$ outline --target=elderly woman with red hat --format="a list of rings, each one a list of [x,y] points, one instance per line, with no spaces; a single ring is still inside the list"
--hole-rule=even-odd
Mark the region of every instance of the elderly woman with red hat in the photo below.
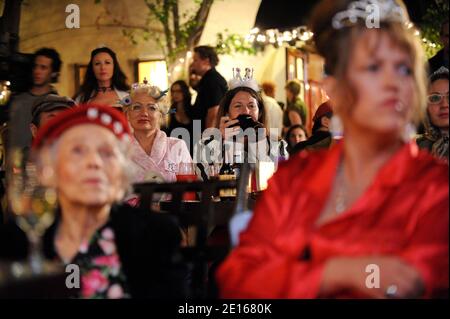
[[[35,152],[38,170],[43,185],[55,189],[58,197],[59,207],[56,221],[45,234],[44,243],[46,257],[58,260],[66,264],[75,264],[80,267],[81,277],[81,285],[80,298],[109,298],[142,297],[156,298],[179,297],[183,295],[183,272],[173,261],[181,240],[178,228],[167,216],[137,210],[126,205],[116,205],[124,196],[128,185],[126,152],[130,137],[130,131],[125,117],[119,111],[107,106],[86,105],[61,112],[40,129],[34,141],[33,148]]]

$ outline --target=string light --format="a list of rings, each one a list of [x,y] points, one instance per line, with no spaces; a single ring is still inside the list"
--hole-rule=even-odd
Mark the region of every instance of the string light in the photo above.
[[[295,28],[291,30],[281,32],[280,30],[276,29],[270,29],[263,31],[256,27],[250,30],[249,34],[245,38],[245,42],[255,44],[255,42],[260,45],[267,45],[269,44],[281,46],[285,43],[290,43],[288,44],[296,43],[299,41],[304,43],[310,41],[315,34],[305,26],[301,26]],[[432,42],[425,38],[422,38],[422,42],[429,47],[436,48],[437,44]],[[413,35],[420,36],[421,35],[419,30],[415,30]],[[406,26],[409,28],[413,28],[415,27],[413,23],[410,23]]]
[[[281,46],[285,43],[290,43],[298,41],[307,42],[313,37],[313,33],[304,26],[300,26],[289,31],[289,30],[281,32],[277,29],[270,29],[263,31],[261,31],[256,27],[250,30],[249,34],[245,37],[245,41],[249,43],[256,43],[265,45],[269,44]]]

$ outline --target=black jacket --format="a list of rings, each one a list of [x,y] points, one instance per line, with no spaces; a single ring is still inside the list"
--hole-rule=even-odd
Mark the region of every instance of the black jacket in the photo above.
[[[290,153],[292,155],[306,149],[310,150],[315,149],[327,148],[330,146],[332,139],[331,133],[330,132],[322,131],[316,131],[308,140],[301,142],[300,142],[294,146]]]
[[[116,244],[123,269],[133,298],[154,298],[158,299],[177,298],[185,298],[187,291],[186,283],[187,273],[179,251],[179,246],[181,239],[180,232],[174,221],[169,215],[138,210],[127,205],[122,205],[111,208],[110,222],[115,234]],[[14,225],[0,227],[0,257],[12,257],[16,258],[23,257],[27,250],[22,246],[27,244],[24,235],[20,231],[14,230]],[[56,255],[53,243],[57,224],[59,219],[57,218],[55,222],[47,231],[44,236],[43,243],[44,255],[50,259],[54,259]],[[5,245],[10,246],[5,249]]]

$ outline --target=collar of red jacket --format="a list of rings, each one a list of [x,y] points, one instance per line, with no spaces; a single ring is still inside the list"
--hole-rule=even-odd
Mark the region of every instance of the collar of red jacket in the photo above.
[[[421,155],[427,156],[422,152],[420,152],[416,142],[412,141],[403,145],[382,167],[375,178],[375,183],[382,187],[392,187],[404,182],[408,178],[407,174],[418,168],[419,163],[415,160]],[[343,146],[344,142],[343,140],[338,142],[328,151],[319,158],[314,159],[317,160],[321,160],[321,164],[317,166],[317,171],[309,183],[309,187],[305,185],[308,188],[313,192],[317,194],[323,193],[325,184],[331,186],[336,173],[336,169],[343,154],[344,148]],[[427,160],[424,164],[429,163]]]

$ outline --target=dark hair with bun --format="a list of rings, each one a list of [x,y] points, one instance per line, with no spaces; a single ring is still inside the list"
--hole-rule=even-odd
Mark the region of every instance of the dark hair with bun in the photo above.
[[[332,23],[333,17],[339,12],[345,11],[353,1],[349,0],[322,0],[315,8],[311,16],[310,24],[310,28],[314,34],[315,47],[317,51],[325,60],[325,72],[337,79],[341,89],[346,95],[346,108],[345,112],[349,112],[358,99],[357,93],[348,80],[348,76],[347,71],[351,60],[355,45],[364,33],[369,31],[376,30],[379,35],[387,34],[394,43],[410,56],[412,63],[412,72],[414,79],[415,87],[414,108],[414,122],[419,123],[421,119],[422,109],[425,105],[426,93],[426,61],[419,37],[415,33],[416,28],[409,28],[397,21],[381,21],[379,29],[369,29],[366,25],[364,20],[357,19],[357,22],[339,29],[333,28]],[[407,14],[406,8],[404,4],[401,0],[393,0],[406,10],[403,11]],[[371,49],[376,50],[376,46]]]

